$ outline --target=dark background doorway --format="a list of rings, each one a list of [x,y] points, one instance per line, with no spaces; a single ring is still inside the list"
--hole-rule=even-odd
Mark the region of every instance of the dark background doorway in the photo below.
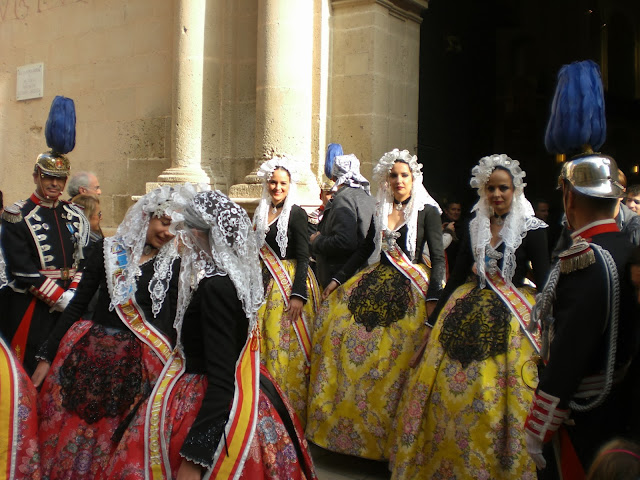
[[[477,195],[468,185],[471,169],[483,155],[505,153],[518,160],[527,173],[525,193],[531,202],[536,198],[548,198],[552,205],[553,221],[560,217],[562,208],[559,195],[555,189],[560,166],[544,147],[544,133],[554,91],[557,72],[562,64],[591,58],[601,66],[605,88],[607,124],[607,140],[600,150],[615,157],[630,183],[640,183],[637,167],[640,162],[640,75],[637,67],[640,63],[640,0],[431,0],[423,16],[421,39],[418,156],[424,165],[425,183],[428,189],[440,202],[453,197],[460,198],[467,213],[477,199]]]

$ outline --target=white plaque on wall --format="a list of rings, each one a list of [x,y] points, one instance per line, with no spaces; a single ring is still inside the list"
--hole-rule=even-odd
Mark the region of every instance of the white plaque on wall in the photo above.
[[[43,96],[43,87],[44,65],[43,63],[37,63],[17,67],[17,81],[16,98],[18,101],[44,97]]]

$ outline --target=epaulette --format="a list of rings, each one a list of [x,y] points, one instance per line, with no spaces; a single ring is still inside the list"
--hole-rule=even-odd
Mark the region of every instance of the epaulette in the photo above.
[[[318,210],[316,210],[308,214],[308,223],[315,225],[319,224],[319,214]]]
[[[559,254],[560,267],[560,271],[562,274],[566,274],[574,272],[578,270],[584,269],[596,263],[595,254],[587,241],[580,239],[566,250]]]
[[[2,220],[11,223],[17,223],[23,220],[21,209],[25,205],[26,201],[20,201],[6,207],[5,208],[2,215]]]

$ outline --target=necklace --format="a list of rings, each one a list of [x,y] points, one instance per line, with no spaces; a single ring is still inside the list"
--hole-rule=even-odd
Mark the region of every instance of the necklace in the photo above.
[[[143,254],[146,256],[151,255],[151,254],[154,250],[158,250],[156,248],[149,244],[145,244],[145,245],[143,248]]]
[[[500,226],[504,225],[505,220],[509,213],[510,212],[508,212],[501,215],[499,215],[495,213],[493,214],[494,222],[496,225]]]
[[[284,200],[276,205],[274,205],[271,201],[271,213],[275,215],[278,211],[278,210],[282,208],[284,204]]]
[[[394,207],[397,211],[401,211],[404,209],[411,199],[410,195],[408,198],[402,201],[397,201],[395,198],[393,199]]]

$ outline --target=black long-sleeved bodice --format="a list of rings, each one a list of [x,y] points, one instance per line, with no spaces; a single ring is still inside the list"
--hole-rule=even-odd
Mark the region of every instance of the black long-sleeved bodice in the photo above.
[[[87,261],[82,279],[74,296],[62,315],[56,327],[37,355],[52,362],[61,339],[73,323],[81,319],[93,297],[95,292],[99,292],[93,317],[93,321],[107,327],[122,329],[126,328],[116,311],[109,309],[110,297],[106,282],[106,274],[104,256],[104,239],[96,243],[91,256]],[[138,279],[135,300],[146,320],[152,324],[168,337],[171,342],[175,344],[175,337],[173,326],[177,302],[177,286],[179,267],[179,260],[174,261],[172,268],[172,274],[165,300],[159,313],[154,317],[152,310],[152,301],[148,286],[154,274],[154,258],[140,265],[141,274]]]

